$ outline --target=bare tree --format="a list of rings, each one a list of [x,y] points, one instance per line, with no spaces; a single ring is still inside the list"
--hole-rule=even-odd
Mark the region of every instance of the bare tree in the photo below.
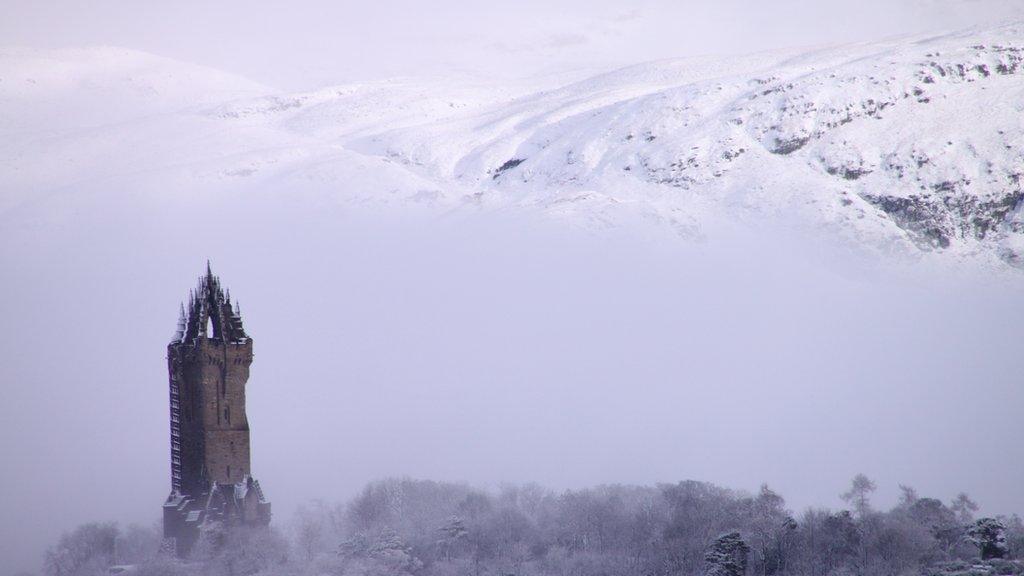
[[[877,488],[876,484],[865,475],[861,473],[856,475],[852,481],[850,489],[841,495],[842,499],[853,507],[856,512],[862,517],[871,512],[870,496]]]
[[[105,573],[107,568],[114,563],[115,549],[119,531],[114,523],[90,523],[77,527],[74,531],[62,535],[57,544],[46,552],[43,571],[49,576],[90,576]]]
[[[965,493],[961,491],[950,504],[950,508],[956,515],[959,522],[964,525],[971,524],[974,520],[974,514],[979,508],[978,504]]]

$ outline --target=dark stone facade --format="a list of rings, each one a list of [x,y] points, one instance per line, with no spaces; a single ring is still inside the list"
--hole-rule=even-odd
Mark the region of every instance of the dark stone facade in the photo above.
[[[258,482],[251,476],[249,426],[246,414],[245,388],[252,359],[252,340],[244,331],[239,308],[222,289],[218,279],[207,266],[207,272],[190,296],[187,310],[183,304],[177,332],[168,347],[168,364],[170,384],[171,470],[172,490],[163,507],[164,538],[179,556],[186,556],[205,529],[240,525],[267,525],[270,520],[270,503],[266,501]]]

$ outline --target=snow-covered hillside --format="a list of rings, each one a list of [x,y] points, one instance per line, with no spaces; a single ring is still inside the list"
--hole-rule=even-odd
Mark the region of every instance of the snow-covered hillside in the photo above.
[[[479,116],[385,134],[362,140],[361,149],[431,167],[434,175],[479,186],[485,196],[529,198],[548,205],[566,200],[605,204],[642,204],[667,221],[679,220],[700,227],[694,203],[710,204],[736,218],[748,220],[800,214],[802,223],[835,230],[857,242],[900,251],[993,252],[1009,262],[1018,262],[1024,225],[1020,212],[1024,146],[1024,28],[1011,26],[994,30],[826,50],[798,55],[784,54],[705,65],[683,61],[646,64],[531,97]]]
[[[271,189],[282,195],[310,192],[341,202],[426,203],[448,210],[523,209],[588,227],[635,223],[713,242],[719,224],[756,230],[780,223],[882,254],[960,260],[966,258],[1020,265],[1024,257],[1024,25],[817,50],[781,52],[726,59],[696,58],[648,63],[561,85],[497,85],[475,80],[405,79],[339,86],[298,94],[282,94],[230,75],[133,52],[110,49],[46,52],[18,50],[0,51],[0,160],[1,210],[8,212],[48,198],[71,197],[88,182],[158,193],[215,194],[225,187]]]

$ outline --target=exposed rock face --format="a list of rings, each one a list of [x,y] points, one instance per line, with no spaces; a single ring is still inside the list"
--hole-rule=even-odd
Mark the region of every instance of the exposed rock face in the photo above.
[[[994,122],[977,107],[987,90],[1020,90],[1024,83],[1015,76],[1023,71],[1024,48],[1004,45],[953,45],[951,49],[922,48],[920,55],[907,50],[883,55],[867,66],[841,66],[773,86],[750,98],[757,104],[745,109],[754,116],[746,123],[772,154],[788,155],[809,146],[826,173],[851,182],[874,176],[854,188],[860,196],[886,214],[923,249],[945,249],[960,241],[981,241],[992,236],[1017,232],[1020,223],[1011,217],[1021,203],[1022,142],[1021,122]],[[928,109],[941,105],[950,123],[932,124]],[[888,136],[876,137],[882,131],[891,131]]]
[[[932,195],[903,197],[879,196],[864,194],[864,198],[891,216],[896,223],[912,234],[919,243],[936,248],[948,248],[954,239],[974,238],[982,241],[988,233],[1003,230],[1013,231],[1014,223],[1007,220],[1008,214],[1017,208],[1024,197],[1024,193],[1017,191],[993,201],[979,201],[977,197],[947,195],[940,197]]]

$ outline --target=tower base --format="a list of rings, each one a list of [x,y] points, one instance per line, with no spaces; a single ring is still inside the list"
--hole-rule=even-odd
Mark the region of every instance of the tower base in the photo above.
[[[217,524],[229,529],[233,526],[267,526],[271,518],[271,504],[266,500],[257,480],[247,475],[241,482],[221,485],[214,483],[209,490],[196,496],[183,494],[176,490],[169,495],[163,506],[163,529],[165,541],[178,557],[187,557],[205,529]]]

